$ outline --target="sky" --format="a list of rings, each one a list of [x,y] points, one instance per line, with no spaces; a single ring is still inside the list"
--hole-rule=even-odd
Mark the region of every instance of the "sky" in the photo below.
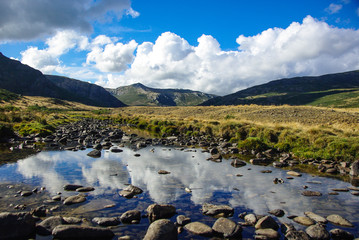
[[[298,76],[313,76],[359,69],[359,0],[225,0],[77,0],[0,0],[0,51],[6,56],[20,61],[47,74],[60,75],[93,83],[105,87],[115,88],[139,82],[149,87],[162,88],[182,88],[196,90],[219,95],[226,95],[248,87],[265,83],[273,80]]]

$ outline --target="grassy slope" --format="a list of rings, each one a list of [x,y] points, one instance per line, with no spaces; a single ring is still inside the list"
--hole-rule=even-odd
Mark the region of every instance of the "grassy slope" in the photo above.
[[[111,118],[119,123],[128,123],[140,129],[166,136],[170,136],[174,133],[179,133],[189,136],[197,136],[205,133],[209,136],[223,137],[232,142],[236,142],[242,147],[253,144],[262,148],[273,147],[292,152],[299,157],[306,158],[317,157],[350,161],[359,158],[359,109],[334,109],[321,107],[301,106],[264,106],[252,105],[205,107],[128,107],[112,109],[102,109],[81,104],[53,99],[38,97],[27,97],[0,103],[0,125],[4,134],[11,127],[23,134],[39,133],[45,135],[49,133],[59,124],[75,120],[81,117]]]

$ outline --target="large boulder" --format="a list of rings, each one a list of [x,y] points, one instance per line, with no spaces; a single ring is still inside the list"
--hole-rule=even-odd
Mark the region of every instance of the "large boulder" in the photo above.
[[[147,209],[148,217],[151,222],[155,221],[159,219],[169,218],[176,214],[176,209],[174,206],[165,204],[151,204]]]
[[[219,215],[220,214],[224,216],[231,216],[234,214],[234,210],[233,208],[226,205],[217,205],[206,203],[202,205],[202,213],[206,215],[213,216]]]
[[[143,240],[160,240],[164,239],[169,240],[176,240],[178,239],[177,234],[177,230],[174,223],[167,219],[162,219],[155,221],[150,224],[150,225]]]
[[[78,239],[97,240],[99,239],[108,240],[112,239],[114,236],[114,234],[110,229],[97,227],[82,226],[76,225],[57,225],[59,226],[55,227],[52,233],[54,239],[65,240],[74,239]]]
[[[241,226],[229,219],[221,217],[222,218],[217,219],[217,220],[212,227],[213,230],[218,233],[225,238],[241,238],[241,234],[242,230]]]
[[[24,212],[15,213],[3,212],[4,213],[0,213],[0,239],[23,239],[29,237],[30,237],[35,234],[36,228],[36,220],[31,214]]]

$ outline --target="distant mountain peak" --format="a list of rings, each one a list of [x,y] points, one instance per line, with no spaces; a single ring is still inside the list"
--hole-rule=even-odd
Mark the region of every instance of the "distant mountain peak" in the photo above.
[[[115,89],[105,89],[116,97],[123,102],[128,105],[135,106],[190,106],[197,105],[211,98],[215,97],[215,95],[208,94],[197,91],[195,91],[184,89],[161,89],[148,87],[140,83],[134,83],[134,84],[126,86],[119,87]]]

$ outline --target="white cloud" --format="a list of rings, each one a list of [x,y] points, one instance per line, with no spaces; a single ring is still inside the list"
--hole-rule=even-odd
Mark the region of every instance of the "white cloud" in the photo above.
[[[155,43],[145,42],[138,46],[136,56],[130,68],[120,75],[115,73],[109,74],[96,83],[108,87],[115,87],[140,82],[153,87],[170,88],[186,88],[219,94],[227,94],[251,86],[264,83],[270,80],[287,77],[310,75],[317,75],[359,69],[359,31],[351,29],[339,29],[308,16],[301,23],[293,22],[287,29],[277,28],[270,28],[257,35],[248,37],[241,35],[236,39],[239,46],[237,51],[222,51],[216,39],[208,35],[204,35],[198,38],[198,46],[191,46],[186,40],[171,32],[167,32],[158,37]]]
[[[77,34],[75,31],[69,30],[65,31],[60,31],[56,33],[53,37],[47,39],[46,42],[47,48],[43,49],[38,49],[38,47],[30,47],[26,50],[20,53],[22,57],[21,62],[37,69],[38,69],[44,73],[51,73],[56,70],[60,71],[59,68],[61,63],[59,59],[60,56],[66,53],[70,50],[76,48],[80,50],[84,50],[88,48],[89,44],[87,37]]]
[[[121,43],[119,38],[101,35],[91,39],[74,31],[60,31],[46,41],[47,47],[43,49],[32,47],[21,53],[22,57],[21,61],[46,73],[55,73],[87,81],[91,80],[102,86],[115,88],[121,86],[139,82],[151,87],[166,88],[184,88],[222,95],[232,93],[241,89],[255,85],[262,84],[271,80],[288,77],[325,74],[359,69],[359,30],[338,28],[331,26],[326,23],[307,16],[302,23],[294,22],[286,28],[270,28],[254,36],[246,36],[240,35],[236,40],[239,46],[237,50],[223,52],[218,41],[210,35],[203,35],[199,37],[197,46],[192,46],[183,38],[171,32],[162,33],[154,43],[150,42],[137,43],[133,40],[127,43]],[[70,52],[75,54],[77,50],[88,55],[81,65],[66,66],[60,61],[63,55]]]
[[[91,63],[95,63],[96,68],[103,72],[119,72],[123,71],[127,69],[129,64],[131,64],[134,58],[134,52],[138,44],[133,40],[126,44],[119,43],[113,44],[115,43],[110,43],[106,44],[104,48],[97,46],[93,47],[90,53],[88,53],[86,63],[90,65]]]
[[[93,30],[91,25],[93,21],[103,22],[114,21],[118,21],[124,13],[136,18],[140,14],[132,9],[130,0],[100,0],[96,1],[90,0],[50,0],[12,0],[10,1],[0,1],[0,40],[24,40],[35,39],[46,35],[50,35],[60,30],[74,30],[87,33]]]
[[[337,13],[341,10],[343,6],[341,4],[337,4],[331,3],[328,8],[324,9],[330,14],[334,14]]]

